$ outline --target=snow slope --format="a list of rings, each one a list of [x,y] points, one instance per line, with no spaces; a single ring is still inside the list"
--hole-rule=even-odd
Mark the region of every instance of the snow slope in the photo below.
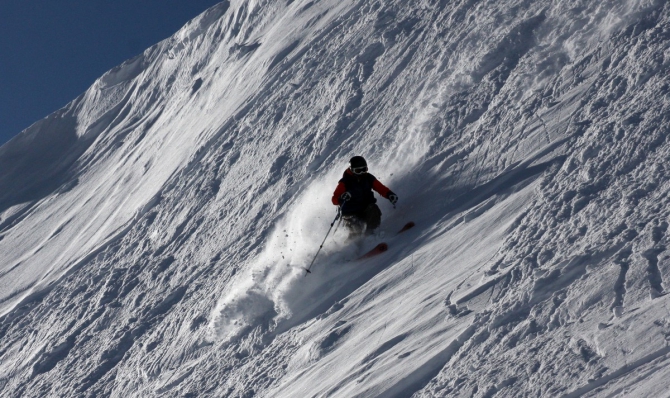
[[[670,389],[670,312],[666,293],[670,264],[668,246],[670,81],[670,4],[662,0],[548,1],[452,1],[260,0],[223,2],[197,17],[172,37],[110,71],[64,109],[31,126],[0,149],[0,381],[4,396],[199,396],[338,397],[537,396],[667,396]],[[352,244],[340,228],[327,242],[308,277],[303,276],[336,213],[329,198],[349,157],[360,154],[368,158],[372,173],[401,196],[397,210],[382,198],[383,221],[380,234]],[[383,239],[390,251],[371,259],[354,260]],[[399,235],[395,232],[410,219],[418,226]]]

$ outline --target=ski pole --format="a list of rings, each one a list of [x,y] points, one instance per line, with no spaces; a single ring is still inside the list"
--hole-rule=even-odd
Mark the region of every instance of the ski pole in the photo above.
[[[321,244],[308,268],[305,268],[306,272],[305,276],[307,276],[307,274],[311,273],[310,269],[314,263],[327,238],[334,225],[341,215],[341,206],[338,206],[337,214],[335,218],[331,224],[329,229]]]

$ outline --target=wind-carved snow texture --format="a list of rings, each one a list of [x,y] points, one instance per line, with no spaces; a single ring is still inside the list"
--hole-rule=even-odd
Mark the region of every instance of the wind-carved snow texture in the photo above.
[[[670,197],[668,174],[670,110],[670,5],[663,1],[355,1],[239,1],[223,2],[192,21],[173,36],[110,71],[65,108],[30,127],[0,149],[0,388],[6,396],[421,397],[464,396],[661,396],[668,391],[670,348],[668,220]],[[352,155],[366,156],[371,172],[401,197],[396,209],[380,197],[383,222],[377,235],[350,242],[342,225],[330,235],[307,277],[303,268],[310,265],[337,212],[329,197]],[[382,240],[390,244],[383,256],[354,260]],[[410,219],[417,225],[403,234],[395,233]]]

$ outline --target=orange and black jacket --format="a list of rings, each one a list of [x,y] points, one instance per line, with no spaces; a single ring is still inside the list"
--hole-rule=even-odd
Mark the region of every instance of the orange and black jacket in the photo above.
[[[342,204],[342,215],[359,213],[365,210],[368,205],[376,203],[376,199],[372,191],[373,190],[379,193],[382,197],[387,198],[392,192],[371,174],[367,173],[359,175],[352,174],[351,170],[347,169],[344,174],[333,194],[332,201],[333,205],[340,205],[341,200],[340,197],[345,192],[349,192],[352,198]]]

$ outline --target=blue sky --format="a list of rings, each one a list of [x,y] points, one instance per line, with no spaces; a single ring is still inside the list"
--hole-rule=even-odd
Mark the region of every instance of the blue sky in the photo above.
[[[3,0],[0,9],[0,146],[30,125],[62,107],[83,92],[103,73],[174,33],[189,20],[221,0]]]

